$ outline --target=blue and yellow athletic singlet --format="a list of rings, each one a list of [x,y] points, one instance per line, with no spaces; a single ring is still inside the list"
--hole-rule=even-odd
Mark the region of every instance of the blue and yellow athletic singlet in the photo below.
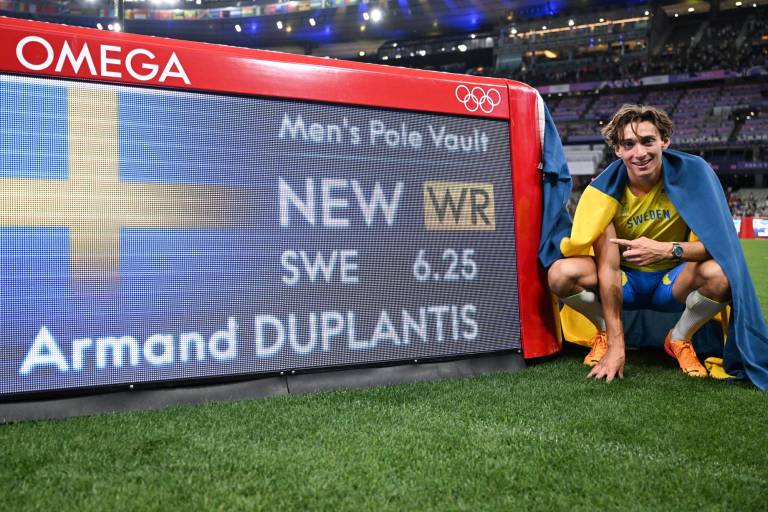
[[[659,181],[644,197],[636,197],[627,186],[624,191],[619,208],[613,220],[617,233],[617,237],[630,240],[636,239],[644,236],[657,241],[670,242],[687,240],[688,228],[665,192],[663,186],[663,179]],[[643,267],[627,263],[622,256],[621,265],[626,268],[647,271],[669,270],[681,262],[674,260],[666,260]]]

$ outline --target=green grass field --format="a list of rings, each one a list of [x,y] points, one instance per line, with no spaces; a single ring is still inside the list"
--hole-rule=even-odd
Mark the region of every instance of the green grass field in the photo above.
[[[760,300],[764,317],[768,319],[768,242],[761,240],[742,240],[742,245],[750,270],[757,293]]]
[[[630,352],[624,381],[608,384],[586,380],[581,350],[573,346],[554,359],[537,363],[526,371],[468,379],[327,393],[53,421],[0,425],[0,510],[82,511],[91,510],[487,510],[768,510],[768,396],[748,385],[686,378],[676,370],[672,360],[654,352]],[[768,242],[745,242],[744,246],[765,313],[768,309]]]

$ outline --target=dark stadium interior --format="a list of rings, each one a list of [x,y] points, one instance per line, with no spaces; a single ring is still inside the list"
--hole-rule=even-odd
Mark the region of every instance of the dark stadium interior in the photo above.
[[[467,0],[388,0],[365,2],[349,0],[276,1],[192,0],[0,0],[0,15],[152,35],[458,73],[509,78],[536,85],[546,101],[564,141],[577,192],[614,156],[603,144],[599,129],[623,103],[643,103],[663,107],[674,119],[673,147],[704,156],[719,174],[735,216],[768,215],[768,0],[754,2],[733,0],[681,2],[534,1],[526,0],[475,2]]]

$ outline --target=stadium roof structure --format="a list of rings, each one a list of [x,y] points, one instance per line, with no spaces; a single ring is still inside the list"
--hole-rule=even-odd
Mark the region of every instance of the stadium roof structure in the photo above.
[[[312,47],[356,41],[403,40],[447,36],[492,30],[510,21],[553,17],[570,13],[581,13],[628,6],[645,6],[675,3],[671,2],[584,0],[539,1],[531,0],[490,0],[481,2],[472,0],[308,0],[296,1],[274,0],[252,0],[247,2],[236,0],[0,0],[0,14],[75,25],[117,29],[135,33],[248,47],[271,48],[285,46]]]

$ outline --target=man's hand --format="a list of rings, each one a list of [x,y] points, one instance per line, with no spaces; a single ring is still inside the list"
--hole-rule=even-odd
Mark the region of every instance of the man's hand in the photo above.
[[[614,238],[610,239],[610,242],[620,246],[623,250],[622,254],[624,259],[631,264],[639,266],[646,266],[661,261],[670,259],[672,255],[671,251],[672,247],[672,243],[655,241],[646,237],[642,237],[634,240],[630,240]]]
[[[622,379],[624,378],[625,352],[623,347],[619,348],[609,346],[608,350],[598,364],[594,366],[587,376],[590,379],[600,380],[605,378],[606,382],[612,382],[617,376]]]

